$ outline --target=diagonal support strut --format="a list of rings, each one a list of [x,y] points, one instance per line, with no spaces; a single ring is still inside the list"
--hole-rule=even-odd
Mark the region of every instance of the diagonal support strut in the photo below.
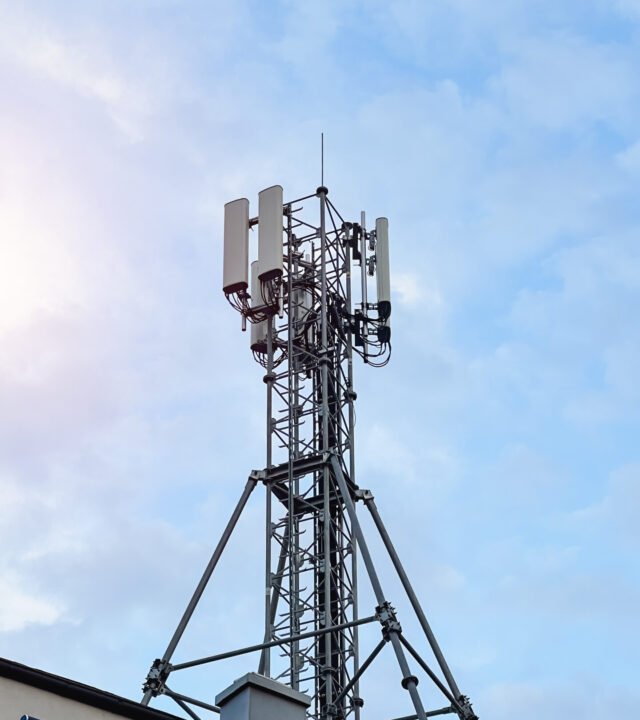
[[[165,682],[170,671],[169,662],[196,608],[244,509],[250,496],[261,477],[259,472],[255,471],[248,478],[241,496],[227,524],[196,589],[161,659],[155,661],[147,677],[144,687],[144,694],[140,704],[148,705],[152,697],[158,694]]]

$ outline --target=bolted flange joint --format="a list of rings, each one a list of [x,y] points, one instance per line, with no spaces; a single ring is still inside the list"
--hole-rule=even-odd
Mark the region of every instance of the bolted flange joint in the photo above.
[[[151,692],[154,697],[164,692],[165,684],[172,668],[171,664],[167,661],[156,658],[152,664],[143,687],[143,692]]]
[[[403,631],[395,613],[395,609],[391,606],[389,602],[385,602],[376,608],[376,614],[381,624],[383,638],[388,642],[392,633],[399,634]]]
[[[358,488],[355,493],[356,500],[360,500],[365,502],[365,504],[367,500],[373,500],[374,496],[371,490]]]
[[[267,475],[266,470],[255,470],[255,469],[250,472],[249,478],[255,485],[259,482],[267,483]]]

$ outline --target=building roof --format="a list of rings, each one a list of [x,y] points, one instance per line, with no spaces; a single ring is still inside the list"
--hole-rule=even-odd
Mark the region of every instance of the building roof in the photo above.
[[[165,712],[145,706],[133,701],[87,685],[6,659],[0,657],[0,676],[99,709],[114,713],[130,720],[184,720]]]

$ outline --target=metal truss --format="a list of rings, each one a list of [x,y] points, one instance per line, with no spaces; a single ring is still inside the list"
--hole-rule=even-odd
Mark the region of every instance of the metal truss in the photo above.
[[[254,357],[266,370],[266,469],[252,472],[200,582],[162,658],[154,661],[145,682],[143,704],[162,693],[172,698],[191,718],[199,718],[196,709],[217,712],[215,705],[174,692],[167,684],[170,674],[243,654],[259,653],[258,671],[312,696],[309,717],[315,720],[361,718],[364,702],[359,693],[359,680],[387,644],[391,646],[399,668],[401,683],[409,695],[416,714],[398,720],[420,719],[453,712],[464,720],[476,719],[468,699],[460,693],[380,516],[371,493],[355,485],[355,400],[353,364],[356,354],[372,365],[385,365],[390,353],[388,312],[367,301],[367,276],[374,270],[375,258],[367,259],[367,252],[375,248],[375,233],[367,233],[363,213],[358,224],[346,222],[329,199],[327,188],[319,187],[316,193],[283,205],[283,276],[261,284],[261,298],[252,298],[241,292],[229,299],[249,322],[264,324],[265,342],[254,348]],[[265,592],[263,641],[254,645],[176,664],[170,660],[208,583],[252,491],[260,482],[265,488]],[[356,512],[356,503],[362,503],[370,513],[440,669],[437,675],[405,636],[395,612],[383,590]],[[409,657],[449,704],[434,710],[425,710]],[[358,565],[364,566],[376,599],[376,607],[364,618],[358,612]],[[362,660],[358,633],[360,626],[378,622],[382,634],[375,648]],[[361,268],[360,301],[355,304],[352,295],[352,264]],[[303,203],[319,202],[318,214],[308,219]]]

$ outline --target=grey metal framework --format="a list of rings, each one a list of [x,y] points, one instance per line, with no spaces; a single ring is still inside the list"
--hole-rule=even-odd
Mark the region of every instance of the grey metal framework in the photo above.
[[[400,671],[399,680],[409,694],[415,713],[400,720],[452,713],[465,720],[476,718],[468,698],[460,692],[377,510],[372,494],[355,485],[355,400],[353,364],[356,355],[375,367],[387,364],[390,355],[389,302],[368,302],[366,279],[376,271],[376,231],[366,231],[364,212],[357,223],[346,222],[329,198],[327,188],[319,187],[315,193],[283,204],[283,274],[262,281],[256,298],[241,288],[227,297],[246,321],[260,326],[252,345],[255,358],[265,369],[266,396],[266,469],[252,472],[222,537],[162,658],[155,660],[144,683],[143,705],[161,693],[171,697],[194,720],[201,709],[217,713],[214,703],[184,696],[168,687],[169,679],[177,671],[247,653],[260,653],[258,672],[312,695],[309,717],[314,719],[380,717],[375,710],[369,716],[359,692],[359,679],[386,645],[391,645]],[[266,498],[264,639],[256,645],[176,664],[170,661],[254,487],[263,484]],[[395,612],[385,595],[355,509],[359,501],[369,510],[440,669],[438,675],[405,637]],[[424,708],[409,656],[449,704],[431,711]],[[360,617],[358,607],[358,566],[365,568],[378,605],[368,616]],[[382,627],[380,641],[366,657],[361,656],[358,631],[362,624],[377,623]],[[359,301],[353,301],[352,268],[358,268],[359,282],[353,283]],[[310,218],[304,211],[308,203],[320,206]],[[257,225],[260,219],[252,218],[249,226]]]

